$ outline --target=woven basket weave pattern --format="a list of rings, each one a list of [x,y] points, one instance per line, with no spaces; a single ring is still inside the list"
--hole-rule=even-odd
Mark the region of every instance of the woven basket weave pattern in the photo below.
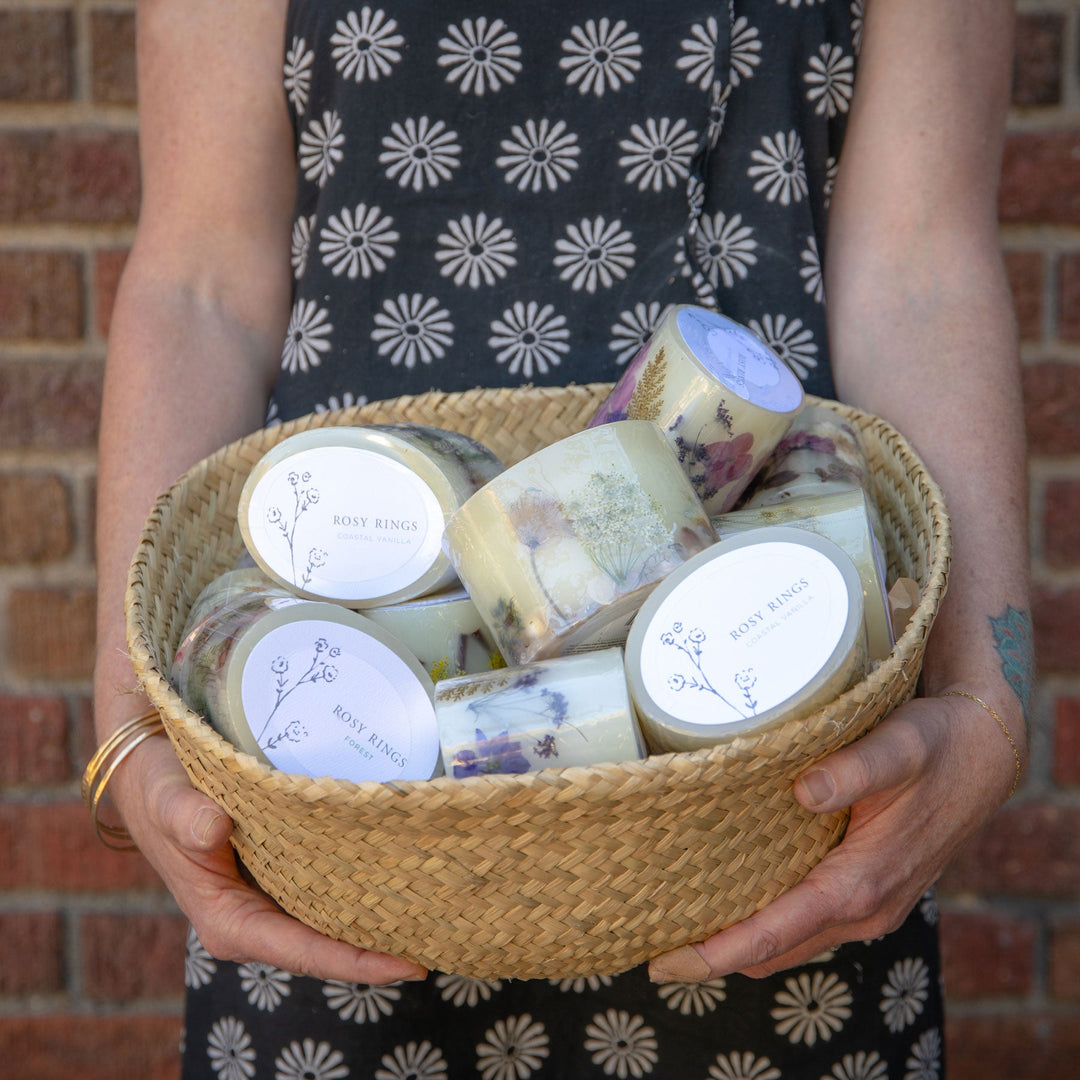
[[[618,972],[743,918],[801,879],[842,835],[846,815],[809,815],[792,799],[790,782],[813,760],[858,737],[914,691],[927,636],[944,592],[949,562],[949,526],[940,494],[907,443],[883,421],[827,401],[853,422],[862,437],[882,510],[890,578],[913,577],[921,587],[920,604],[892,655],[861,683],[814,717],[706,751],[652,757],[645,761],[508,776],[361,785],[283,774],[235,750],[182,702],[166,681],[170,663],[190,606],[205,584],[233,565],[243,549],[235,512],[245,477],[267,449],[294,432],[319,425],[412,421],[461,431],[488,445],[507,465],[583,428],[611,387],[594,385],[425,394],[310,416],[250,436],[219,451],[187,473],[157,502],[132,564],[127,600],[128,635],[133,664],[194,784],[224,805],[237,823],[232,842],[255,879],[285,910],[332,937],[407,957],[434,969],[481,978],[557,978]]]

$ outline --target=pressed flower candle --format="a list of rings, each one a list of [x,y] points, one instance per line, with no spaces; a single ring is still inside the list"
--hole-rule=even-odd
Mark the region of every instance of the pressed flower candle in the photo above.
[[[664,433],[710,516],[732,508],[770,453],[788,429],[805,401],[800,382],[783,361],[747,328],[705,308],[681,305],[672,308],[628,367],[590,423],[590,427],[628,418],[653,421]]]
[[[580,432],[541,450],[503,472],[470,498],[446,525],[445,549],[504,657],[514,665],[582,648],[621,644],[640,603],[666,574],[715,541],[715,533],[692,487],[657,427],[645,421],[623,421]]]
[[[690,750],[715,745],[787,721],[807,716],[836,698],[865,674],[867,662],[861,584],[852,560],[833,542],[806,530],[776,527],[724,539],[671,575],[646,601],[632,626],[625,650],[631,696],[648,745],[653,752]]]
[[[629,700],[621,649],[613,648],[535,662],[527,666],[445,680],[436,685],[435,702],[445,773],[458,778],[495,773],[520,773],[547,768],[636,760],[644,756],[644,744]]]
[[[420,425],[390,424],[365,427],[326,427],[301,432],[280,442],[256,464],[244,486],[238,508],[240,528],[251,556],[268,575],[306,598],[331,600],[356,608],[384,605],[445,589],[455,583],[455,575],[441,549],[444,521],[472,494],[501,470],[501,462],[482,444],[457,433]]]

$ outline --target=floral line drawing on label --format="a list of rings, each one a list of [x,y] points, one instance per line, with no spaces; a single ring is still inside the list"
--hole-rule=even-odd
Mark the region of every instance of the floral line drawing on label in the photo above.
[[[284,656],[277,656],[269,667],[275,676],[274,685],[276,700],[257,738],[257,742],[265,749],[273,749],[284,739],[295,742],[308,733],[295,721],[289,722],[282,731],[264,742],[265,733],[283,702],[302,685],[320,682],[331,683],[337,679],[338,669],[327,661],[340,657],[340,647],[330,645],[326,638],[320,637],[314,642],[312,659],[308,668],[295,683],[289,684],[288,677],[289,660]]]
[[[269,507],[266,512],[266,521],[279,529],[288,545],[293,582],[297,584],[297,576],[294,544],[296,530],[300,517],[312,506],[318,504],[320,496],[318,488],[309,486],[312,476],[309,470],[299,474],[294,470],[288,474],[288,480],[294,491],[293,517],[290,522],[277,505]],[[313,547],[309,552],[305,575],[301,583],[304,587],[310,582],[312,571],[323,564],[327,552]]]
[[[660,642],[681,652],[690,660],[700,678],[673,672],[668,679],[668,685],[675,693],[687,689],[704,691],[716,697],[742,718],[754,715],[753,708],[757,704],[750,699],[749,691],[756,681],[750,668],[734,675],[734,680],[752,710],[748,713],[744,713],[721,693],[711,682],[702,667],[702,645],[707,639],[707,633],[697,626],[683,635],[683,623],[675,622],[670,630],[660,635]],[[684,636],[681,641],[676,638],[676,634]]]

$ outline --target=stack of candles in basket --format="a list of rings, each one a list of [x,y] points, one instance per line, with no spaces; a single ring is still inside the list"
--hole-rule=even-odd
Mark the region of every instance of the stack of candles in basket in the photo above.
[[[210,584],[193,604],[171,671],[179,695],[236,747],[283,771],[360,782],[463,777],[632,760],[648,754],[710,747],[826,706],[889,654],[894,642],[877,507],[856,433],[837,410],[805,403],[800,383],[781,360],[747,329],[703,308],[673,307],[585,429],[505,468],[486,446],[455,432],[408,423],[314,428],[284,439],[255,464],[241,496],[238,514],[246,561]]]

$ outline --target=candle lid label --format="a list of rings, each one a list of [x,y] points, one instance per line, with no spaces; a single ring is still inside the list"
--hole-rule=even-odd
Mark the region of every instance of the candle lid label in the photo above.
[[[428,571],[440,554],[445,515],[434,492],[413,470],[385,455],[354,447],[328,446],[308,448],[271,465],[253,487],[247,509],[247,525],[253,545],[270,571],[305,592],[342,601],[358,601],[389,594],[409,586]]]
[[[769,542],[736,548],[703,564],[675,586],[652,613],[641,644],[640,673],[645,690],[661,710],[687,724],[714,726],[746,720],[779,705],[814,680],[838,646],[849,619],[849,594],[843,574],[830,558],[813,548],[789,542]]]
[[[704,367],[733,391],[752,404],[771,411],[786,413],[797,409],[803,402],[802,386],[789,368],[749,330],[719,315],[700,308],[687,308],[678,312],[676,319],[677,326],[688,348]]]
[[[240,682],[240,698],[246,723],[256,743],[274,767],[286,772],[333,777],[355,782],[430,778],[438,759],[438,741],[433,706],[428,690],[400,655],[379,640],[352,626],[319,619],[305,619],[276,626],[256,641],[244,659]]]

